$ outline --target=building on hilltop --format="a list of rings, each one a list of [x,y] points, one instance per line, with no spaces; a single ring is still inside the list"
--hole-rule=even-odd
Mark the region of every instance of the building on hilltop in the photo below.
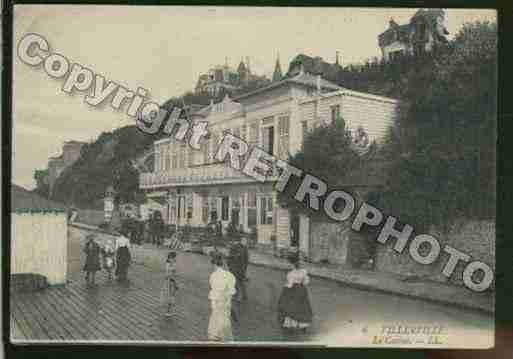
[[[291,77],[295,76],[302,71],[312,74],[317,75],[321,75],[321,77],[328,80],[332,82],[337,82],[339,72],[342,70],[339,59],[339,53],[337,50],[335,63],[332,64],[327,62],[321,57],[313,57],[303,54],[298,55],[290,62],[288,70],[286,76]]]
[[[50,196],[53,192],[54,186],[57,179],[64,170],[65,169],[73,164],[80,156],[82,147],[86,144],[85,142],[73,141],[65,141],[62,148],[62,153],[60,156],[50,157],[48,163],[48,178],[46,181],[49,186],[49,190]]]
[[[203,227],[212,221],[220,221],[225,229],[231,221],[247,232],[256,231],[257,246],[266,249],[286,250],[290,248],[299,248],[302,254],[313,261],[329,260],[342,263],[347,259],[348,247],[344,237],[336,241],[338,248],[330,248],[330,237],[318,232],[326,227],[304,215],[296,215],[280,206],[274,186],[277,180],[277,171],[271,171],[264,182],[257,181],[215,159],[216,150],[225,133],[231,133],[247,142],[250,147],[257,146],[276,157],[284,160],[301,150],[303,139],[310,130],[324,123],[329,123],[343,117],[349,130],[356,131],[361,127],[368,133],[368,142],[381,143],[395,119],[398,102],[392,99],[349,90],[339,86],[317,75],[306,72],[302,66],[296,75],[289,74],[281,80],[232,98],[227,95],[221,102],[211,104],[191,114],[189,118],[192,122],[206,121],[209,125],[209,136],[201,145],[201,150],[193,150],[184,142],[178,142],[169,137],[154,142],[154,167],[152,171],[140,174],[139,186],[146,193],[147,203],[160,210],[166,223],[181,226],[188,224],[195,227]]]
[[[198,79],[195,89],[196,94],[207,93],[211,96],[214,97],[218,95],[223,91],[228,92],[234,92],[250,85],[255,82],[268,82],[269,80],[264,76],[259,76],[252,73],[250,68],[249,57],[246,57],[246,62],[242,58],[236,70],[229,66],[227,60],[224,65],[218,65],[212,68],[205,74],[201,74]]]
[[[427,52],[431,51],[439,45],[447,42],[446,36],[448,32],[445,26],[445,12],[441,9],[420,9],[413,15],[408,24],[400,25],[396,23],[393,19],[390,19],[388,29],[378,36],[378,43],[382,53],[382,58],[386,61],[394,61],[399,57],[405,55],[419,56]]]

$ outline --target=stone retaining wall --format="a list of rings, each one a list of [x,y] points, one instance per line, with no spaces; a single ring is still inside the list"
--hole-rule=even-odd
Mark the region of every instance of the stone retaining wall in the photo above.
[[[433,229],[429,232],[436,237],[440,242],[442,248],[447,244],[471,256],[472,260],[477,260],[485,262],[495,271],[495,221],[468,221],[466,222],[461,222],[453,226],[449,232],[444,234],[439,230]],[[407,276],[414,276],[436,281],[441,282],[447,282],[452,284],[463,285],[462,275],[465,264],[461,261],[456,268],[450,279],[446,278],[441,272],[448,259],[449,255],[442,251],[438,259],[433,264],[427,265],[418,264],[411,258],[408,252],[408,246],[400,255],[393,250],[394,240],[390,240],[390,244],[384,245],[378,244],[376,254],[375,262],[376,270],[391,273]]]

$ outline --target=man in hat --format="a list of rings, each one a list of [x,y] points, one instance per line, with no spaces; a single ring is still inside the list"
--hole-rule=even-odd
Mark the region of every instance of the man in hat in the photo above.
[[[233,328],[235,334],[239,333],[240,323],[240,309],[241,301],[246,300],[246,290],[245,286],[247,262],[247,256],[245,247],[241,243],[241,237],[239,233],[232,233],[232,244],[230,248],[227,263],[229,271],[233,274],[236,280],[236,293],[233,297],[232,302],[232,309],[231,313]]]

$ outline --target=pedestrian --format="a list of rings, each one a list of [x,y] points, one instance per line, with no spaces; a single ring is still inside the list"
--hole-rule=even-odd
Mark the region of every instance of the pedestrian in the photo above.
[[[222,244],[223,236],[222,222],[220,220],[216,222],[215,228],[216,242],[216,246],[218,246]]]
[[[232,322],[232,327],[236,336],[238,335],[240,327],[241,303],[247,297],[245,284],[246,276],[245,272],[247,267],[247,255],[244,247],[241,243],[241,238],[239,234],[233,234],[232,240],[232,244],[229,251],[227,263],[229,271],[233,274],[236,280],[236,293],[232,298],[231,318]]]
[[[101,270],[100,258],[100,254],[101,250],[99,245],[96,243],[94,234],[90,234],[86,236],[86,243],[84,248],[84,252],[86,256],[85,260],[85,264],[83,269],[86,273],[85,279],[87,284],[90,286],[95,286],[95,279],[96,271]]]
[[[289,255],[289,261],[293,267],[287,274],[287,279],[278,303],[278,319],[281,326],[284,330],[300,330],[305,331],[311,324],[313,315],[308,293],[307,286],[309,283],[309,277],[306,270],[300,268],[299,254],[296,253]]]
[[[152,217],[151,224],[152,240],[153,244],[155,244],[158,248],[161,244],[161,240],[164,228],[164,223],[160,211],[155,211]]]
[[[142,244],[144,235],[144,223],[140,215],[137,215],[136,220],[136,234],[137,242],[140,246]]]
[[[230,247],[227,264],[230,271],[235,277],[237,281],[236,285],[237,291],[237,295],[244,301],[247,297],[245,284],[246,280],[246,275],[249,258],[248,250],[239,233],[236,236],[232,237],[232,243]]]
[[[232,297],[236,292],[235,287],[235,277],[228,271],[223,268],[224,263],[222,254],[219,252],[213,252],[211,262],[214,266],[214,270],[210,276],[209,282],[210,286],[209,298],[211,306],[211,313],[208,328],[208,339],[214,341],[232,341],[233,337],[231,321],[230,315],[231,311]]]
[[[115,246],[114,245],[113,240],[108,240],[102,250],[103,260],[103,267],[106,271],[108,275],[109,282],[112,278],[112,271],[114,267]]]
[[[165,265],[165,274],[164,281],[161,292],[161,299],[163,304],[167,306],[166,316],[172,316],[174,312],[175,308],[175,303],[176,293],[178,289],[176,278],[176,252],[172,251],[168,253]]]
[[[242,249],[242,253],[243,261],[242,259],[243,266],[242,271],[244,284],[243,288],[242,297],[243,300],[247,300],[246,284],[245,284],[248,280],[247,273],[247,269],[249,262],[249,253],[247,239],[246,237],[242,237],[241,240]]]
[[[128,268],[131,264],[130,243],[128,238],[122,234],[117,238],[116,245],[116,277],[119,282],[127,282],[127,276]]]

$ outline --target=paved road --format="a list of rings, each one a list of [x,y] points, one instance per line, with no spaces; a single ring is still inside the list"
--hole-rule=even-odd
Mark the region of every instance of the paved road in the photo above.
[[[354,289],[329,280],[313,278],[309,289],[315,318],[310,333],[304,337],[283,336],[277,325],[275,308],[285,277],[285,271],[250,265],[248,269],[249,282],[247,287],[249,299],[243,308],[241,333],[239,339],[243,341],[307,341],[316,340],[346,346],[371,346],[373,337],[381,333],[382,325],[418,325],[434,327],[443,326],[442,335],[438,338],[441,344],[449,344],[454,346],[493,344],[493,317],[456,308],[392,295]],[[180,314],[177,320],[180,328],[173,326],[162,327],[163,337],[172,340],[205,340],[209,312],[207,296],[208,292],[208,277],[212,269],[207,256],[189,253],[178,253],[177,268],[180,290],[178,294],[177,303]],[[136,263],[131,269],[131,290],[146,290],[158,297],[160,287],[163,264],[166,251],[145,246],[133,251]],[[72,280],[82,280],[80,269],[80,243],[75,239],[70,241],[70,271]],[[106,284],[100,283],[98,291]],[[185,334],[191,338],[182,338]]]

